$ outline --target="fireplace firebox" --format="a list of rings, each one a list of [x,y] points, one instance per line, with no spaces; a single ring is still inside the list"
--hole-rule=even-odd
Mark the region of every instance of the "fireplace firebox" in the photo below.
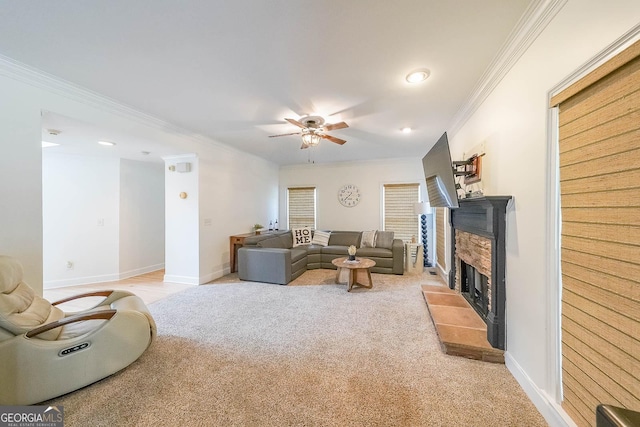
[[[505,263],[506,253],[505,244],[506,208],[512,196],[489,196],[479,198],[463,199],[459,201],[459,208],[451,210],[450,218],[452,234],[451,267],[449,275],[449,287],[461,293],[487,324],[487,339],[494,348],[505,350]]]
[[[460,288],[460,292],[470,304],[483,319],[485,322],[488,314],[490,293],[488,288],[489,282],[489,278],[479,272],[479,270],[463,261],[460,261],[461,271]]]

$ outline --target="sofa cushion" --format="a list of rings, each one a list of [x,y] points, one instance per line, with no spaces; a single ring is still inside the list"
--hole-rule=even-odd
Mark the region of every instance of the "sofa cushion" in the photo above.
[[[292,248],[291,251],[291,262],[295,262],[304,258],[308,255],[306,249],[302,248]]]
[[[331,233],[329,232],[317,230],[314,233],[314,235],[312,240],[312,244],[322,246],[327,246],[330,236]]]
[[[328,245],[330,246],[323,247],[322,250],[322,254],[339,255],[344,256],[348,255],[348,247],[346,246],[338,246]]]
[[[277,236],[273,237],[259,241],[257,244],[258,247],[267,248],[282,248],[284,249],[285,247],[281,239]]]
[[[390,249],[392,248],[394,237],[394,231],[378,231],[376,238],[376,247]]]
[[[306,227],[302,228],[295,228],[291,230],[292,234],[293,243],[292,247],[296,247],[302,245],[311,244],[312,240],[312,233],[310,228]]]
[[[313,254],[320,254],[322,251],[324,247],[322,246],[311,244],[313,245],[310,245],[306,246],[307,253],[310,255]]]
[[[287,233],[280,234],[278,237],[282,242],[284,248],[292,248],[293,246],[293,240],[292,233],[290,232],[285,232]]]
[[[371,258],[371,257],[376,258],[393,258],[393,253],[390,249],[375,247],[377,248],[359,248],[357,251],[357,256]]]
[[[343,246],[347,247],[353,245],[359,248],[360,244],[360,240],[361,232],[341,231],[335,231],[331,233],[330,238],[328,244],[330,246]]]
[[[362,248],[366,248],[367,247],[372,248],[376,246],[376,230],[371,230],[373,231],[363,231],[362,234],[361,243],[360,247]]]

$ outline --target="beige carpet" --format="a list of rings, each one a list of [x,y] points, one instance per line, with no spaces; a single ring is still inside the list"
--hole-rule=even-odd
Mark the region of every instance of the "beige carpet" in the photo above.
[[[374,288],[346,292],[346,286],[334,284],[335,270],[314,270],[306,273],[288,286],[241,282],[231,276],[209,286],[196,287],[154,303],[149,306],[158,324],[159,336],[146,353],[128,368],[100,382],[50,402],[64,406],[66,426],[488,426],[542,426],[546,424],[504,365],[469,360],[442,353],[420,289],[428,277],[373,274]]]

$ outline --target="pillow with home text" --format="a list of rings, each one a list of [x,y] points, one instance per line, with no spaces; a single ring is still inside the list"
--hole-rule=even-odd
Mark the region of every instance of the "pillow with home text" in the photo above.
[[[293,239],[293,248],[301,245],[306,245],[311,244],[312,240],[312,233],[310,228],[306,227],[302,228],[295,228],[291,230]]]

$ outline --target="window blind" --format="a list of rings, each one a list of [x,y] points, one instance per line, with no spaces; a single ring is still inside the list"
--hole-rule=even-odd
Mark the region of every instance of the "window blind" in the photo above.
[[[315,187],[298,187],[296,188],[288,188],[288,225],[289,229],[304,227],[315,228],[316,220],[315,214],[316,210],[315,202],[316,202],[315,192]]]
[[[640,183],[640,41],[553,98],[551,106],[559,106],[559,150],[562,223],[561,249],[562,285],[562,367],[564,400],[562,406],[578,426],[595,426],[595,409],[598,403],[607,403],[637,410],[640,404]]]
[[[405,241],[409,241],[414,237],[419,236],[419,226],[418,217],[414,211],[414,204],[419,202],[419,183],[413,184],[386,184],[383,186],[384,192],[384,230],[394,232],[394,237]]]

